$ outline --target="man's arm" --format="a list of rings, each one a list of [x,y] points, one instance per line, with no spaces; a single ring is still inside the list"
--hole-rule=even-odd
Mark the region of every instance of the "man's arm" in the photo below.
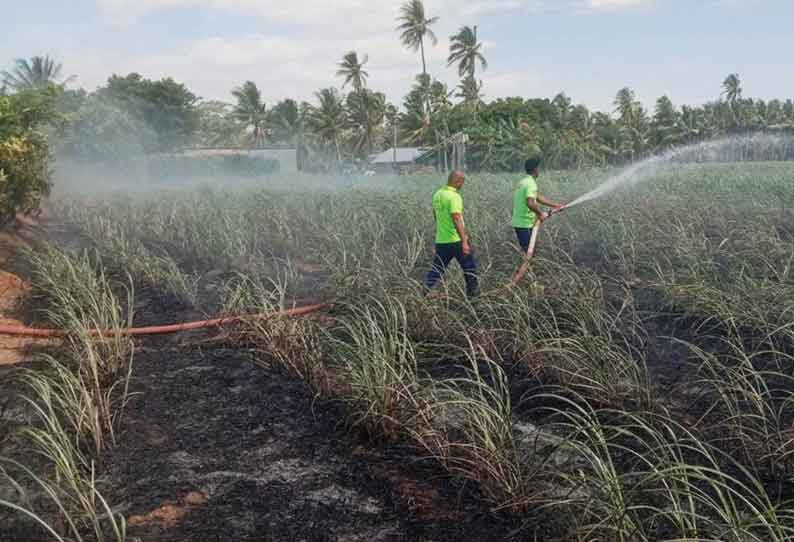
[[[462,213],[452,213],[451,216],[455,227],[457,232],[461,239],[462,244],[462,248],[464,255],[468,255],[471,251],[470,247],[466,233]]]
[[[560,208],[564,205],[539,195],[537,198],[537,202],[548,207],[550,207],[556,209]]]
[[[547,217],[546,214],[541,207],[539,203],[540,197],[536,198],[528,197],[526,203],[528,208],[533,211],[536,215],[538,221],[542,223],[545,219]]]

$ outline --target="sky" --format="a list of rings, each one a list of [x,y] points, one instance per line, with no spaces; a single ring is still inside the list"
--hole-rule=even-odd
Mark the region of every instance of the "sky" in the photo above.
[[[740,73],[746,97],[794,99],[794,0],[424,0],[427,13],[440,18],[434,29],[440,41],[428,50],[429,73],[453,87],[458,83],[457,70],[446,66],[450,38],[462,25],[477,26],[489,67],[478,73],[486,99],[510,96],[550,98],[563,90],[575,102],[603,111],[612,111],[615,93],[625,85],[635,90],[638,98],[650,108],[658,97],[666,93],[676,104],[700,104],[719,97],[722,80],[730,73]],[[3,8],[5,33],[0,34],[0,69],[9,69],[14,59],[49,54],[64,64],[64,74],[77,77],[71,85],[93,90],[111,75],[137,72],[152,79],[168,76],[186,84],[200,98],[232,101],[231,90],[249,79],[257,83],[269,104],[286,97],[311,100],[316,89],[343,84],[335,73],[342,56],[351,49],[368,55],[369,86],[399,104],[421,68],[420,55],[402,47],[395,29],[400,0],[15,0],[0,0],[14,8]]]

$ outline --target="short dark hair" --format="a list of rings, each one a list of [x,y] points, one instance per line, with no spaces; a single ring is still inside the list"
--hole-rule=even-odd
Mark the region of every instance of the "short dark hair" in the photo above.
[[[537,169],[538,169],[541,163],[541,159],[539,157],[535,157],[526,160],[525,165],[525,170],[527,174],[530,174]]]

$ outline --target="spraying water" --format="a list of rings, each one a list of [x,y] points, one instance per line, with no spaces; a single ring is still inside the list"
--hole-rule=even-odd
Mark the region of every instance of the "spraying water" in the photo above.
[[[733,137],[714,140],[677,148],[636,163],[632,164],[597,187],[566,205],[567,208],[602,197],[615,191],[632,185],[655,176],[661,169],[669,169],[675,166],[701,162],[728,161],[733,162],[756,158],[756,154],[762,153],[773,159],[778,155],[785,157],[792,142],[773,135],[753,135],[742,137]]]

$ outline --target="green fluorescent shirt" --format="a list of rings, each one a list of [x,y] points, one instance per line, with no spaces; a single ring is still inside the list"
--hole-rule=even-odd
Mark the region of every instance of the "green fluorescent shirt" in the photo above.
[[[463,213],[463,200],[458,190],[453,187],[446,185],[438,190],[434,193],[432,202],[436,220],[436,236],[435,243],[442,244],[461,242],[461,239],[456,229],[451,215],[454,213]]]
[[[533,228],[536,218],[536,214],[527,205],[527,198],[538,198],[538,188],[535,178],[530,175],[524,178],[519,182],[514,194],[514,202],[512,220],[512,226],[515,228]]]

